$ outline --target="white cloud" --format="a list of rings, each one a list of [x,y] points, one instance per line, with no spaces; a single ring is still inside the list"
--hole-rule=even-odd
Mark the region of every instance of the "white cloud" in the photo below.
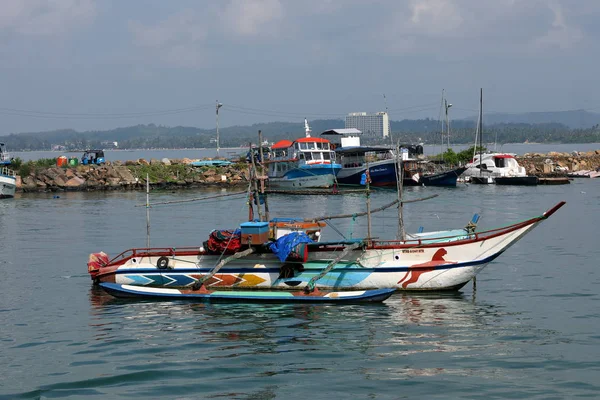
[[[542,48],[551,47],[557,47],[563,49],[568,48],[580,41],[583,37],[582,31],[578,27],[570,26],[566,23],[563,11],[559,4],[554,3],[547,5],[554,15],[554,19],[549,30],[544,35],[534,39],[533,43],[537,46]]]
[[[86,25],[96,17],[96,3],[92,0],[2,0],[0,11],[0,31],[14,32],[19,34],[37,36],[50,36],[63,34],[68,32],[73,28]]]
[[[410,25],[407,29],[432,35],[438,35],[454,31],[459,28],[463,20],[459,8],[450,0],[413,0],[410,7],[412,12],[410,19]]]
[[[276,23],[284,17],[283,7],[279,0],[254,0],[234,1],[229,3],[226,8],[223,15],[230,32],[233,32],[241,36],[262,36],[276,33]]]
[[[133,43],[138,46],[150,50],[149,54],[169,65],[184,67],[190,67],[202,65],[205,59],[203,45],[208,33],[208,28],[199,15],[192,10],[185,10],[174,14],[154,25],[145,25],[138,21],[129,21],[128,25],[133,38]]]

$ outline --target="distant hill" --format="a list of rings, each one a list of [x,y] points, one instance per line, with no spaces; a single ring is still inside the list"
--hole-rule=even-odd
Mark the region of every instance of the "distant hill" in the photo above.
[[[570,111],[540,112],[516,113],[484,113],[483,120],[486,125],[516,123],[533,124],[550,124],[554,123],[564,125],[572,129],[585,129],[590,128],[600,123],[600,114],[590,112],[583,110],[574,110]],[[476,121],[479,117],[475,116],[466,119],[470,121]]]
[[[170,127],[151,124],[143,124],[103,131],[90,131],[80,132],[70,129],[66,129],[42,132],[12,134],[0,137],[10,151],[48,150],[55,146],[61,146],[66,150],[79,150],[93,148],[106,148],[114,142],[118,142],[118,147],[123,149],[146,148],[205,148],[216,147],[216,129],[206,129],[180,126]],[[579,110],[579,112],[511,114],[494,114],[484,117],[485,140],[503,143],[537,142],[542,143],[581,143],[600,142],[600,115]],[[224,127],[220,129],[220,147],[230,147],[245,146],[250,142],[257,143],[258,130],[262,131],[263,139],[273,142],[283,139],[295,139],[304,136],[304,121],[258,123],[253,125]],[[404,143],[414,143],[437,144],[441,143],[441,123],[433,119],[390,121],[393,137]],[[477,123],[473,118],[451,121],[451,140],[453,144],[467,144],[473,142]],[[342,119],[310,120],[313,137],[326,130],[345,127]],[[390,140],[379,137],[363,136],[362,144],[389,144]],[[518,121],[540,121],[534,123]]]

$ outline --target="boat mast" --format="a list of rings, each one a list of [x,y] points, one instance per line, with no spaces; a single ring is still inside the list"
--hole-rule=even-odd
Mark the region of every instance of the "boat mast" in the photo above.
[[[371,243],[371,230],[372,224],[371,215],[370,192],[370,175],[369,168],[368,159],[369,158],[365,157],[366,165],[366,185],[367,207],[367,220],[368,224],[367,228],[368,230],[367,234],[369,243]]]
[[[147,233],[147,248],[150,248],[150,207],[149,196],[150,188],[149,175],[147,172],[146,183],[146,211]]]
[[[481,169],[482,163],[482,138],[483,134],[482,127],[482,88],[480,88],[480,99],[479,120],[479,142],[480,140],[479,147],[479,165],[480,177],[482,174],[482,167]]]
[[[399,140],[395,148],[396,154],[396,161],[395,165],[397,184],[398,211],[398,226],[397,239],[400,240],[405,241],[406,238],[404,226],[403,217],[402,191],[403,179],[402,161],[400,157],[400,151]]]
[[[263,149],[262,131],[259,129],[258,133],[260,148],[259,152],[260,156],[261,171],[260,184],[260,189],[264,200],[265,216],[265,222],[270,220],[268,203],[267,199],[267,195],[265,193],[265,182],[266,178],[265,169],[265,163]],[[260,208],[260,201],[259,206]]]
[[[310,138],[311,136],[311,130],[308,123],[307,119],[305,117],[305,137]]]

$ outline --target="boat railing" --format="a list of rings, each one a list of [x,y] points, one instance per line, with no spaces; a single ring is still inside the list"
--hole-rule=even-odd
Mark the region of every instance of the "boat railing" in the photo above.
[[[14,170],[11,169],[7,167],[2,167],[0,171],[0,174],[3,175],[14,177],[16,176]]]
[[[480,232],[468,233],[460,235],[445,236],[435,237],[415,238],[408,239],[404,241],[400,240],[394,240],[382,241],[378,240],[373,242],[374,247],[381,248],[392,248],[395,246],[401,246],[404,248],[413,248],[423,246],[439,245],[443,243],[454,244],[457,242],[486,240],[524,227],[532,224],[544,217],[536,217],[531,219],[503,227],[488,230]]]
[[[139,248],[129,249],[124,251],[110,260],[108,264],[113,264],[123,260],[125,260],[136,257],[148,257],[173,256],[187,254],[199,254],[202,252],[199,247],[180,247],[176,248]]]

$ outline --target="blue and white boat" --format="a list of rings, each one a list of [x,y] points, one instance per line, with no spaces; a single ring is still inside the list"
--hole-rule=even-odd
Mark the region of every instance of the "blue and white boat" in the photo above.
[[[309,125],[305,120],[306,137],[298,139],[294,141],[282,140],[274,144],[271,148],[271,154],[266,162],[268,166],[268,180],[270,188],[287,189],[324,188],[332,187],[336,182],[336,176],[343,166],[336,162],[335,153],[330,143],[327,139],[311,137]]]
[[[0,143],[0,198],[13,198],[16,190],[16,175],[14,171],[8,167],[12,163],[9,155],[5,149],[5,143]]]

